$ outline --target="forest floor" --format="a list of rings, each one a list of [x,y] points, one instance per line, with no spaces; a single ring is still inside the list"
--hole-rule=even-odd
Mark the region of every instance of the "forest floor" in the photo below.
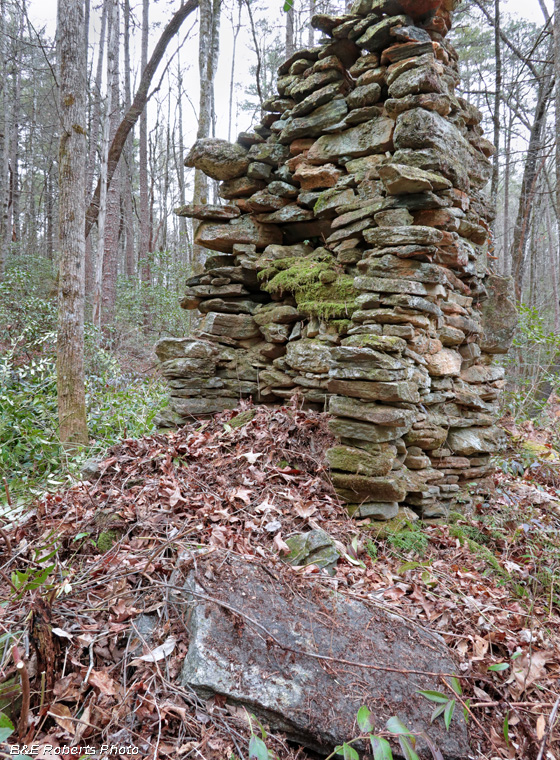
[[[289,408],[253,408],[228,412],[168,434],[128,438],[112,447],[86,480],[54,493],[47,493],[0,531],[0,631],[0,737],[7,757],[12,743],[41,746],[35,757],[51,757],[46,748],[122,745],[138,746],[140,756],[152,758],[266,758],[248,750],[254,725],[243,711],[214,698],[204,702],[180,686],[177,679],[189,642],[184,619],[170,601],[166,586],[181,557],[193,552],[240,555],[271,565],[282,561],[288,535],[320,526],[332,535],[342,555],[332,580],[338,591],[371,598],[442,635],[457,660],[458,692],[452,696],[472,727],[474,759],[558,760],[560,756],[559,702],[560,652],[560,457],[554,448],[558,433],[558,407],[551,403],[544,427],[503,420],[511,445],[495,474],[491,494],[471,494],[473,503],[444,525],[409,521],[372,525],[350,520],[332,488],[322,454],[330,439],[325,415]],[[301,759],[312,756],[276,735],[261,734],[272,757]],[[149,645],[139,629],[140,614],[158,614],[160,622]],[[313,565],[289,570],[325,583],[328,578]]]

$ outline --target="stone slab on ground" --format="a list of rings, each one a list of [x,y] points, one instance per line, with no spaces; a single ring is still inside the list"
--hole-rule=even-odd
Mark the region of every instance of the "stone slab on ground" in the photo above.
[[[376,726],[382,728],[386,720],[395,714],[413,731],[426,730],[446,760],[467,760],[469,753],[467,730],[460,714],[454,719],[452,730],[446,732],[442,721],[429,722],[434,705],[418,694],[418,689],[445,690],[438,675],[457,671],[444,642],[436,636],[385,610],[336,593],[285,568],[281,562],[265,570],[262,564],[230,556],[196,561],[196,569],[189,572],[183,592],[174,592],[175,602],[185,603],[185,617],[190,633],[190,643],[180,679],[183,687],[192,688],[204,698],[217,694],[225,696],[230,704],[245,705],[273,730],[286,732],[287,737],[325,755],[336,745],[356,735],[355,717],[360,706],[366,703],[374,713]],[[420,739],[416,749],[422,760],[432,757]],[[301,652],[327,656],[325,661]],[[380,669],[360,667],[363,663]],[[225,606],[207,599],[220,600]],[[395,758],[403,757],[395,750]]]

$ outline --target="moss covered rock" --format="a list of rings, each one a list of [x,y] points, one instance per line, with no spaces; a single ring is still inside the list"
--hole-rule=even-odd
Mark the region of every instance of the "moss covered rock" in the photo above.
[[[332,470],[339,470],[366,476],[373,477],[387,475],[391,470],[395,457],[393,451],[388,448],[377,455],[370,454],[363,449],[346,446],[334,446],[327,450],[325,455],[329,465]]]
[[[349,503],[365,501],[396,502],[403,501],[407,493],[406,487],[402,479],[396,475],[389,475],[381,477],[370,477],[338,472],[331,472],[331,478],[336,490],[341,499]]]
[[[273,266],[262,271],[259,276],[262,282],[262,289],[276,296],[292,294],[295,298],[299,311],[308,316],[316,316],[328,319],[348,319],[357,307],[355,300],[359,293],[354,287],[354,278],[346,274],[331,254],[321,247],[309,255],[301,257],[290,257],[275,260]]]

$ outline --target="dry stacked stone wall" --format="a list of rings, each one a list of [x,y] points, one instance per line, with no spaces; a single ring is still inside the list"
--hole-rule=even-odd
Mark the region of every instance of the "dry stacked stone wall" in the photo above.
[[[510,330],[483,332],[482,317],[488,295],[487,242],[491,212],[483,191],[491,172],[492,145],[482,136],[480,112],[454,93],[459,81],[456,52],[447,40],[454,0],[356,0],[348,16],[316,15],[311,23],[324,34],[317,47],[298,51],[278,69],[277,94],[264,104],[264,119],[252,132],[240,134],[235,144],[213,138],[196,142],[185,161],[220,182],[221,205],[186,206],[176,212],[197,220],[196,243],[209,250],[203,273],[190,278],[182,305],[202,315],[194,338],[161,340],[156,349],[169,382],[175,419],[185,420],[235,407],[241,397],[278,405],[298,392],[308,404],[331,413],[330,427],[340,443],[326,452],[334,484],[353,515],[390,520],[404,504],[425,518],[445,517],[464,483],[481,480],[491,472],[490,456],[498,446],[497,400],[504,382],[502,368],[493,364],[494,354],[505,352]],[[504,295],[499,312],[509,307]],[[489,284],[500,290],[497,278]]]

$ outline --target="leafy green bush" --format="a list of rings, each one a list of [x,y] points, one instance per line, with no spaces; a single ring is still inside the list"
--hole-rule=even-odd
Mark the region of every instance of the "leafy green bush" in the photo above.
[[[548,328],[546,316],[537,308],[522,304],[519,310],[519,322],[510,352],[503,360],[506,371],[508,386],[504,395],[505,408],[517,418],[535,417],[542,409],[551,392],[560,390],[560,334]]]
[[[181,337],[189,332],[192,313],[180,308],[180,301],[184,293],[184,282],[191,273],[187,264],[175,261],[170,251],[160,251],[150,254],[148,259],[139,261],[140,270],[147,264],[150,269],[151,281],[147,283],[140,280],[129,280],[123,277],[118,282],[115,326],[114,335],[125,333],[132,334],[140,332],[149,335],[152,342],[160,337],[169,335]]]
[[[59,486],[76,475],[85,459],[98,454],[124,437],[139,437],[151,431],[154,415],[165,405],[166,391],[160,379],[138,377],[133,372],[125,372],[116,356],[107,347],[106,335],[90,324],[85,325],[85,355],[86,393],[90,445],[69,461],[58,441],[56,378],[56,289],[53,263],[41,257],[12,258],[0,288],[0,478],[5,478],[14,503],[27,501],[37,491],[50,485]],[[166,289],[163,284],[153,297],[159,317],[158,330],[166,331],[164,320],[167,304],[177,300],[175,288]],[[177,320],[177,314],[170,308],[171,324],[180,334],[184,333]],[[143,339],[150,345],[154,342],[152,336]],[[2,488],[0,502],[6,499]]]

